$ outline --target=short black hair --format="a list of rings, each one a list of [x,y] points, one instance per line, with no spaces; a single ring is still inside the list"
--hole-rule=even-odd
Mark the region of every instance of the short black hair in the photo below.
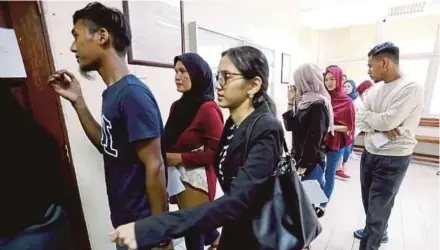
[[[77,21],[82,19],[86,21],[88,28],[91,33],[97,32],[96,31],[101,28],[105,28],[110,35],[115,49],[119,54],[124,55],[126,54],[128,49],[131,44],[131,31],[130,26],[123,13],[117,9],[108,7],[98,2],[92,2],[85,7],[81,9],[76,11],[73,16],[73,24],[75,25]]]
[[[369,51],[368,56],[369,57],[376,57],[380,59],[384,58],[388,58],[396,64],[399,64],[399,55],[400,53],[399,48],[392,43],[390,42],[385,42],[377,45]]]

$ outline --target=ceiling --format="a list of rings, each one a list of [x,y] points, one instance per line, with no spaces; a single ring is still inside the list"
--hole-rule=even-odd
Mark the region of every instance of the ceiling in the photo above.
[[[300,25],[310,27],[316,29],[327,29],[350,26],[362,24],[373,23],[384,20],[388,20],[392,18],[403,18],[418,15],[431,15],[436,14],[440,15],[440,0],[352,0],[300,0]]]

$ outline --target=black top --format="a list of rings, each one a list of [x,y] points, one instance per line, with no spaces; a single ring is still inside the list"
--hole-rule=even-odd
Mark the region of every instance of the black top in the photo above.
[[[181,237],[191,231],[205,232],[223,226],[219,249],[228,250],[261,249],[252,229],[252,218],[260,212],[261,207],[270,188],[266,186],[264,181],[273,173],[282,153],[283,129],[281,124],[275,116],[264,116],[256,123],[249,139],[249,153],[244,153],[246,130],[259,114],[269,112],[267,105],[262,105],[250,115],[233,131],[234,136],[229,143],[227,139],[230,134],[229,128],[234,127],[231,118],[225,123],[225,130],[220,141],[219,152],[227,142],[229,145],[225,159],[217,154],[216,165],[216,170],[220,183],[225,195],[215,201],[191,208],[147,218],[136,222],[135,227],[136,237],[139,247],[150,247],[169,239]],[[219,162],[222,158],[222,173],[219,173]]]
[[[0,208],[0,238],[12,238],[30,226],[40,223],[44,218],[44,214],[52,203],[62,203],[61,196],[65,187],[61,171],[61,156],[56,139],[40,125],[34,119],[30,113],[25,112],[8,89],[0,86],[0,116],[3,117],[0,126],[0,195],[2,202]]]
[[[292,109],[283,114],[284,123],[287,131],[292,131],[292,154],[297,163],[297,167],[305,168],[310,172],[318,163],[325,164],[325,151],[324,138],[328,132],[329,122],[329,118],[327,109],[323,101],[318,101],[313,103],[305,110],[297,110],[296,114]]]

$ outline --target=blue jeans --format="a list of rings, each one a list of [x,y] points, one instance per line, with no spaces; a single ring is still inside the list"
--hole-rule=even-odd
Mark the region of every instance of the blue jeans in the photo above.
[[[394,203],[395,198],[399,190],[401,184],[404,178],[411,160],[411,155],[407,156],[389,156],[375,155],[364,151],[361,159],[360,176],[363,206],[366,214],[366,223],[364,231],[364,236],[361,241],[359,250],[378,250],[380,246],[383,235],[387,228],[389,219]]]
[[[309,172],[309,171],[302,177],[301,181],[310,180],[315,180],[318,182],[322,189],[324,189],[324,178],[323,180],[324,167],[320,164],[318,163],[313,169],[313,170]]]
[[[353,150],[354,144],[354,142],[349,145],[350,146],[345,147],[345,149],[343,155],[343,163],[345,164],[348,160]]]
[[[316,180],[322,189],[324,190],[324,181],[323,177],[324,169],[323,165],[318,163],[313,169],[311,172],[307,171],[305,175],[301,178],[301,181],[312,180]],[[313,204],[313,207],[316,207],[314,206],[318,204]]]
[[[324,188],[324,192],[329,200],[332,194],[334,188],[335,176],[337,167],[339,162],[345,151],[345,147],[343,148],[342,148],[337,151],[328,151],[327,154],[327,162],[325,170],[324,178],[325,178]],[[328,203],[324,203],[320,205],[323,207],[326,207]]]

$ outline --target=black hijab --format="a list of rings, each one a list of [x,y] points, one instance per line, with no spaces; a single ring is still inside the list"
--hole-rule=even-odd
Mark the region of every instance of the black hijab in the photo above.
[[[166,144],[167,151],[176,143],[180,136],[189,126],[194,119],[199,109],[204,102],[214,101],[214,91],[213,74],[207,62],[196,53],[187,53],[174,57],[174,66],[179,60],[184,65],[189,75],[191,82],[191,88],[188,92],[184,93],[180,99],[175,102],[167,121],[165,128]]]

